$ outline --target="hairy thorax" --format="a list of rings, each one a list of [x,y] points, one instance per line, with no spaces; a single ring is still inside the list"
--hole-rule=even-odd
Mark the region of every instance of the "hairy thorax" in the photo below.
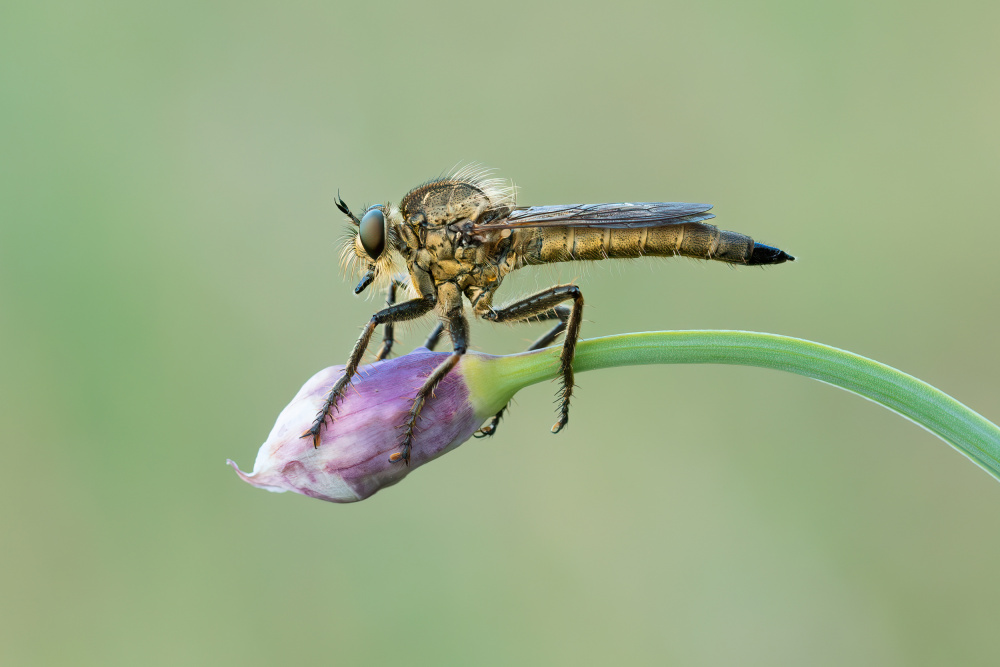
[[[407,230],[402,234],[409,265],[428,272],[438,292],[443,284],[452,283],[471,300],[477,300],[485,293],[492,294],[505,275],[515,268],[515,257],[511,252],[511,231],[473,232],[474,225],[487,219],[509,212],[507,206],[495,207],[484,192],[473,185],[445,181],[432,183],[417,188],[406,196],[399,207]]]

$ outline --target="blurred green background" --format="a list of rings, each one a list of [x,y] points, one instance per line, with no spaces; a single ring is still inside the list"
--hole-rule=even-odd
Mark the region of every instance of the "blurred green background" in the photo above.
[[[731,366],[634,368],[581,375],[570,427],[551,437],[553,384],[526,389],[493,441],[474,441],[362,504],[341,506],[253,489],[223,464],[229,456],[248,469],[279,411],[314,371],[342,361],[377,301],[355,298],[335,259],[343,220],[332,204],[337,189],[351,206],[400,199],[409,188],[460,163],[482,162],[519,184],[521,204],[653,200],[712,201],[720,225],[786,249],[802,261],[761,271],[681,259],[548,267],[516,277],[500,292],[507,300],[561,280],[578,280],[588,298],[584,336],[659,329],[750,329],[808,338],[873,357],[930,382],[995,421],[1000,420],[996,191],[1000,178],[999,4],[993,2],[771,2],[462,3],[12,2],[0,12],[0,405],[3,440],[0,662],[11,665],[409,664],[994,665],[1000,594],[1000,485],[925,431],[874,404],[802,377]],[[474,347],[494,353],[518,351],[543,329],[479,325],[472,330]],[[428,321],[404,331],[403,350],[422,341]]]

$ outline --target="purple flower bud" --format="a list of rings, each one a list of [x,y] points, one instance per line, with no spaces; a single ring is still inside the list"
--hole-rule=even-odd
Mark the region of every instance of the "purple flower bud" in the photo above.
[[[265,443],[261,446],[251,474],[244,473],[231,461],[227,461],[247,483],[272,491],[291,491],[333,502],[351,502],[367,498],[378,490],[396,483],[412,470],[454,448],[472,436],[487,418],[503,407],[522,383],[497,382],[493,356],[468,354],[442,381],[424,406],[417,421],[409,463],[390,462],[390,456],[399,451],[403,426],[419,386],[448,353],[434,353],[422,348],[407,355],[363,367],[322,430],[320,447],[314,448],[311,438],[302,438],[321,406],[328,390],[342,374],[344,366],[329,367],[312,376],[280,415]]]

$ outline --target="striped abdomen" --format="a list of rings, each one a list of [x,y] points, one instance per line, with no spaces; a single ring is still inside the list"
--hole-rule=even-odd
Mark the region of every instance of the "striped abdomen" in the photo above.
[[[523,237],[516,243],[522,250],[522,258],[528,264],[584,260],[635,258],[645,256],[672,256],[676,255],[748,265],[776,264],[795,259],[782,250],[754,242],[749,236],[733,232],[720,230],[712,225],[699,222],[630,228],[570,227],[553,227],[518,230]]]

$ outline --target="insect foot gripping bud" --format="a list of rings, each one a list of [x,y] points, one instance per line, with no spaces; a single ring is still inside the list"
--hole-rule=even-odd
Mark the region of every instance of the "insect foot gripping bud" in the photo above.
[[[310,378],[279,416],[265,443],[261,446],[251,473],[243,473],[233,461],[227,461],[245,482],[275,492],[291,491],[319,499],[340,503],[358,501],[398,482],[413,469],[444,454],[471,437],[487,418],[500,410],[524,383],[503,381],[495,356],[467,354],[456,368],[443,379],[421,411],[414,436],[409,465],[392,456],[398,452],[402,435],[398,426],[404,422],[418,388],[449,353],[434,353],[422,348],[408,355],[362,367],[322,432],[319,447],[314,447],[311,439],[300,437],[310,426],[331,387],[342,374],[344,366],[326,368]]]

